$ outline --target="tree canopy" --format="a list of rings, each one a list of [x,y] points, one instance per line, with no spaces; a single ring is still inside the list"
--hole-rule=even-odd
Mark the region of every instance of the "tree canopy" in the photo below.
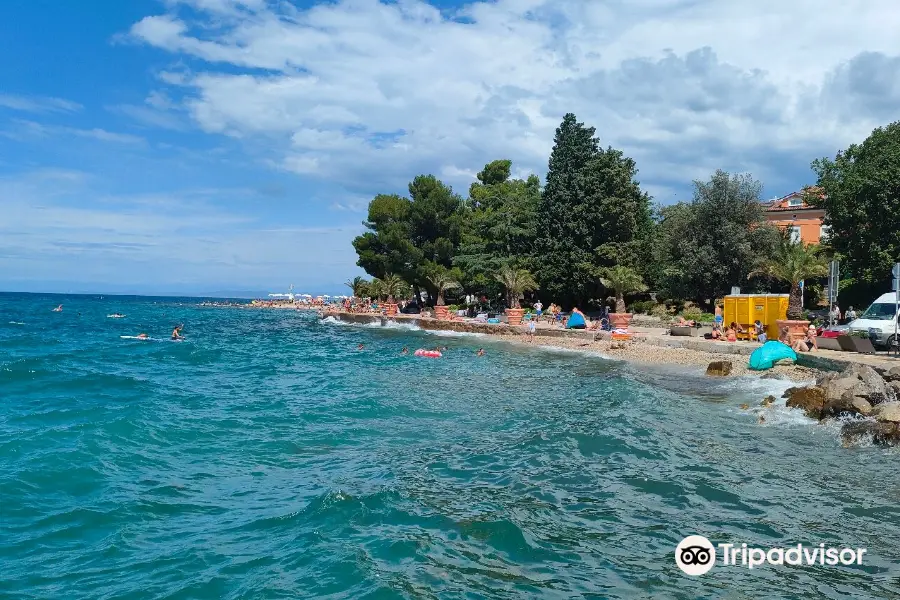
[[[666,298],[688,299],[706,304],[730,292],[731,287],[745,284],[759,256],[772,256],[782,234],[773,227],[764,225],[763,210],[760,200],[761,183],[749,175],[731,175],[719,169],[708,181],[694,181],[694,199],[689,203],[679,203],[661,209],[653,247],[654,265],[652,269],[656,290]]]
[[[851,276],[866,288],[864,295],[870,297],[890,288],[892,264],[900,260],[900,120],[885,127],[875,129],[869,137],[860,144],[854,144],[837,154],[834,159],[822,158],[813,161],[812,166],[818,177],[816,193],[807,194],[807,202],[825,209],[825,224],[831,229],[826,244],[836,253]]]
[[[637,170],[635,162],[614,148],[601,149],[593,127],[587,127],[571,113],[566,115],[557,130],[548,166],[547,183],[541,196],[536,265],[539,282],[546,293],[566,305],[584,304],[599,296],[597,269],[620,264],[636,267],[646,255],[646,245],[651,229],[650,199],[636,180]]]
[[[824,208],[831,231],[822,255],[813,256],[804,249],[786,245],[784,232],[766,224],[761,199],[762,184],[749,174],[734,175],[719,169],[705,181],[693,181],[693,200],[651,209],[651,197],[639,186],[637,164],[621,150],[601,147],[595,129],[566,114],[555,133],[545,185],[533,174],[516,179],[510,159],[493,160],[482,167],[464,199],[433,175],[418,175],[408,184],[408,195],[378,194],[369,204],[366,232],[354,240],[359,265],[374,277],[369,294],[387,296],[412,288],[428,290],[432,304],[471,295],[503,298],[509,306],[518,305],[522,294],[539,289],[544,300],[565,306],[598,304],[610,293],[615,293],[619,312],[628,295],[640,293],[646,285],[661,300],[693,301],[706,304],[740,286],[754,292],[792,290],[792,313],[797,313],[798,289],[794,276],[786,277],[778,265],[819,265],[825,254],[835,253],[850,273],[844,273],[844,281],[860,281],[876,289],[890,282],[890,266],[900,255],[900,122],[875,130],[867,140],[838,153],[834,160],[824,158],[813,162],[819,185],[807,191],[809,203]],[[822,269],[811,268],[806,289],[815,288]],[[350,281],[355,292],[365,289],[365,282]]]

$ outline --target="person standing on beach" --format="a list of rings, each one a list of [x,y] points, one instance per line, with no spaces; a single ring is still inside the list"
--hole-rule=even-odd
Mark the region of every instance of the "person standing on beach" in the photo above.
[[[527,328],[527,334],[529,338],[529,343],[533,343],[536,329],[536,324],[534,319],[528,321]]]
[[[539,299],[538,301],[535,302],[533,306],[536,312],[537,317],[538,319],[542,316],[542,312],[543,306]]]

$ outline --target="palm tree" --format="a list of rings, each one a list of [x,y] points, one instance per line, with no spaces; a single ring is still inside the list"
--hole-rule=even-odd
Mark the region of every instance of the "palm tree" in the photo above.
[[[369,284],[362,276],[357,276],[352,279],[344,283],[352,290],[352,295],[360,298],[365,296]]]
[[[395,296],[404,296],[409,294],[410,286],[400,277],[393,274],[387,274],[382,280],[383,290],[382,288],[382,293],[388,297],[387,301],[391,304],[395,304]]]
[[[444,293],[449,290],[454,289],[458,289],[462,287],[460,283],[449,274],[446,272],[439,272],[428,278],[428,282],[436,289],[436,306],[445,306]]]
[[[368,283],[367,287],[367,291],[370,296],[376,300],[380,300],[386,295],[384,281],[378,278],[373,278],[371,282]]]
[[[787,318],[793,320],[799,320],[803,318],[802,303],[802,292],[800,288],[800,282],[809,279],[824,277],[829,273],[825,258],[820,255],[819,247],[805,244],[801,241],[794,242],[789,239],[785,238],[781,242],[773,256],[765,259],[750,273],[749,277],[764,275],[783,282],[790,283],[791,287],[787,313]]]
[[[619,314],[624,314],[626,310],[624,295],[646,291],[647,287],[638,273],[629,267],[618,265],[611,268],[607,268],[602,271],[603,275],[600,279],[601,284],[614,292],[616,303],[615,312]]]
[[[524,292],[533,291],[539,289],[539,287],[533,276],[528,270],[522,269],[516,269],[510,266],[505,266],[501,270],[495,277],[506,289],[506,294],[507,306],[512,309],[517,309],[521,308],[519,300]]]

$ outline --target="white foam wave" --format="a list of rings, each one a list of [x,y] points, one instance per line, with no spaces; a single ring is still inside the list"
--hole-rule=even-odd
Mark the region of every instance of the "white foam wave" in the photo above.
[[[478,338],[488,336],[484,333],[472,332],[464,332],[449,330],[424,330],[428,333],[436,336],[447,337],[474,337]]]
[[[382,329],[388,329],[414,331],[420,331],[419,327],[411,323],[395,321],[396,320],[380,320],[363,323],[344,321],[333,316],[328,316],[322,319],[322,323],[333,325]]]
[[[815,381],[797,382],[787,379],[763,378],[751,375],[725,379],[716,384],[718,389],[734,392],[738,396],[758,399],[770,395],[780,398],[786,390],[792,387],[801,387],[809,385],[814,385]]]
[[[16,325],[25,325],[25,323],[23,322],[13,321],[9,321],[9,324]]]
[[[396,320],[387,320],[380,322],[372,322],[364,324],[363,327],[393,329],[397,330],[418,331],[422,329],[413,323],[394,321]]]
[[[562,347],[547,345],[535,345],[534,347],[543,351],[560,354],[576,354],[582,356],[587,356],[594,357],[606,360],[615,360],[615,358],[601,353],[599,353],[587,348],[576,348]]]
[[[758,422],[761,426],[804,427],[819,424],[816,420],[809,418],[801,409],[789,408],[785,405],[786,400],[779,398],[771,405],[766,407],[759,405],[751,406],[746,412],[755,417]]]

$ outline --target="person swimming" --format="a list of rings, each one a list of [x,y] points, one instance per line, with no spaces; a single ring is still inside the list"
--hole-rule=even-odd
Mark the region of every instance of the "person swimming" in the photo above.
[[[476,355],[479,357],[481,357],[485,355],[485,352],[483,348],[481,348],[477,351]]]
[[[136,336],[139,339],[149,339],[149,338],[148,334],[144,333],[141,333]]]
[[[185,338],[181,333],[184,326],[183,324],[179,324],[179,325],[175,327],[172,333],[171,340],[180,340]]]
[[[62,312],[63,308],[63,305],[61,304],[56,307],[57,308],[52,309],[53,312]]]
[[[409,352],[408,347],[404,346],[400,354],[403,355],[408,355]]]
[[[364,349],[364,345],[365,344],[359,343],[356,349],[360,351]]]

